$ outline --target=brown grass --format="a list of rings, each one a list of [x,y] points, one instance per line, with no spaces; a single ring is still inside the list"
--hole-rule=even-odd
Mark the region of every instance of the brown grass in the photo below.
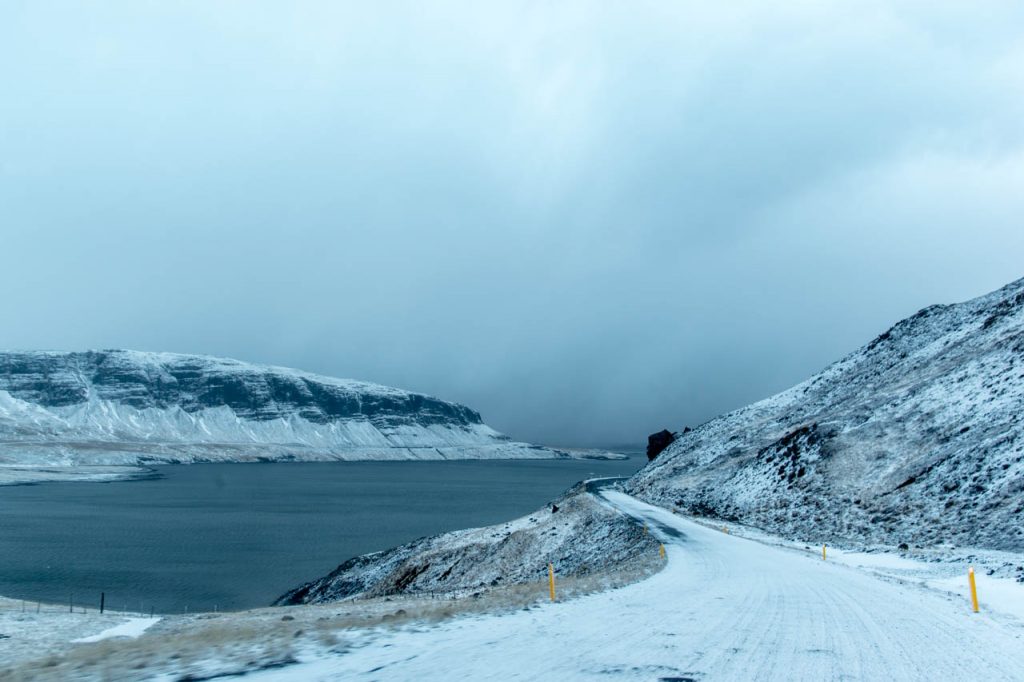
[[[242,612],[167,617],[136,640],[113,639],[87,644],[70,645],[59,653],[28,660],[9,667],[0,666],[0,679],[16,682],[59,680],[143,680],[162,673],[180,681],[234,674],[293,661],[298,651],[305,648],[344,652],[347,630],[381,627],[398,627],[413,623],[435,623],[466,614],[501,612],[526,608],[549,599],[547,581],[490,588],[463,595],[430,596],[426,595],[400,596],[340,602],[331,604],[260,609]],[[558,600],[567,600],[637,582],[660,570],[664,563],[653,553],[616,571],[557,580]]]

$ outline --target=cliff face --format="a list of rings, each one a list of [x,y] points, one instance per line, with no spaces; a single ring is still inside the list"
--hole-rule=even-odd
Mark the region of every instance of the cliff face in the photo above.
[[[33,352],[0,354],[0,388],[15,398],[44,407],[73,407],[97,399],[142,410],[179,408],[190,414],[226,405],[242,420],[265,421],[296,416],[320,425],[343,419],[369,419],[383,425],[400,423],[481,425],[480,415],[464,406],[375,384],[329,378],[278,367],[263,367],[226,359],[184,355],[144,353],[116,350],[73,353]]]
[[[896,545],[950,543],[1024,551],[1024,407],[1024,279],[988,295],[962,304],[932,306],[895,325],[870,343],[805,382],[781,394],[717,418],[681,436],[628,483],[629,492],[657,503],[735,520],[798,538]]]
[[[428,396],[374,384],[319,376],[285,368],[259,366],[232,360],[197,356],[115,350],[80,352],[0,352],[0,462],[32,464],[113,464],[141,462],[254,459],[384,459],[514,457],[556,457],[563,453],[511,441],[483,424],[478,413],[467,407]]]

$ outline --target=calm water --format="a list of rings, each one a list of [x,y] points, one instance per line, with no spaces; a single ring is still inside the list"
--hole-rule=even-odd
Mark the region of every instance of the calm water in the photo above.
[[[0,595],[65,603],[73,593],[75,602],[94,605],[105,590],[109,607],[172,612],[265,606],[289,589],[324,574],[352,556],[391,547],[416,538],[450,530],[496,523],[532,512],[576,482],[589,477],[630,475],[643,464],[643,456],[626,461],[521,461],[216,464],[158,467],[159,479],[111,483],[58,483],[0,488]]]

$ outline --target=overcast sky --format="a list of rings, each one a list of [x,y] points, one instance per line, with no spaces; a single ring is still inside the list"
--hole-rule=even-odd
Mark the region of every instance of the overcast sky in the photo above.
[[[493,426],[518,438],[560,445],[637,442],[661,427],[681,429],[793,385],[926,304],[966,300],[1024,275],[1024,3],[1013,2],[507,2],[20,2],[0,3],[0,348],[78,349],[121,347],[219,355],[389,384],[469,404]]]

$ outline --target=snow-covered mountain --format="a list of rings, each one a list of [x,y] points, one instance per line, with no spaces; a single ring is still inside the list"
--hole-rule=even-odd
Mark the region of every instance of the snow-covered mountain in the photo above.
[[[1024,548],[1024,279],[988,295],[961,304],[931,306],[902,321],[864,347],[786,392],[717,418],[683,434],[626,485],[631,493],[659,504],[748,523],[777,533],[821,541],[925,546],[946,543],[1019,551]]]
[[[467,407],[428,396],[374,384],[319,376],[291,369],[253,365],[233,360],[200,356],[113,350],[81,352],[0,352],[0,464],[51,465],[136,464],[150,462],[265,460],[508,458],[567,457],[566,453],[512,441],[483,423],[479,414]]]

